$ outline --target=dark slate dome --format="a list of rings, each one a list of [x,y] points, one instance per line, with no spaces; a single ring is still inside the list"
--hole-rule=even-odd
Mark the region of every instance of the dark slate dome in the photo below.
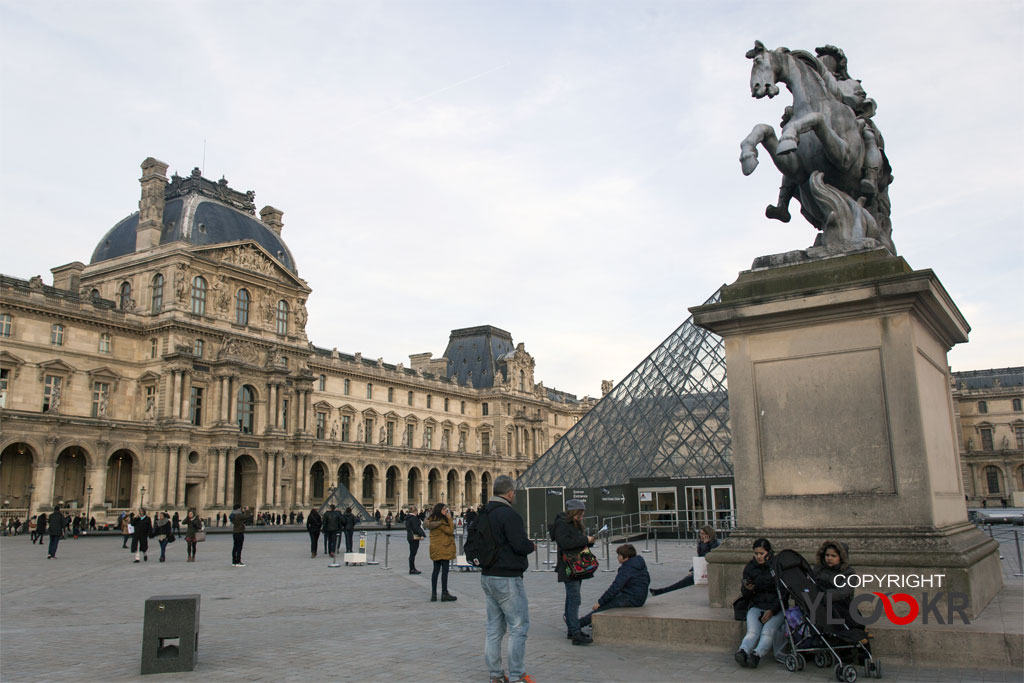
[[[252,240],[264,248],[292,273],[298,275],[293,256],[281,237],[254,216],[253,193],[241,193],[229,188],[225,180],[215,183],[200,176],[196,168],[189,179],[173,176],[166,189],[160,245],[181,241],[197,246],[203,246]],[[140,214],[136,212],[122,220],[106,233],[93,252],[90,263],[93,264],[135,252],[137,228]]]

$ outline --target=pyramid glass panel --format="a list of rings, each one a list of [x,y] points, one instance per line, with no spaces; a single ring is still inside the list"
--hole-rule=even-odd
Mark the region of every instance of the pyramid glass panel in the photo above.
[[[560,486],[582,488],[627,484],[632,478],[693,478],[732,476],[732,454],[724,344],[721,338],[695,325],[689,317],[681,325],[557,442],[519,477],[520,487]],[[719,290],[705,304],[716,303],[721,299]]]

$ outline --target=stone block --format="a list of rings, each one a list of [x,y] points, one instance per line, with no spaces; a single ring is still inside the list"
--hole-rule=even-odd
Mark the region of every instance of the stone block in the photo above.
[[[156,596],[148,598],[145,603],[141,671],[142,675],[161,673],[193,671],[197,662],[200,608],[200,594],[186,594],[184,595]]]

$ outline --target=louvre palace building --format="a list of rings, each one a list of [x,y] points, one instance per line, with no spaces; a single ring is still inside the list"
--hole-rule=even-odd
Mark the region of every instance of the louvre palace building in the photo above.
[[[595,404],[546,387],[534,378],[534,359],[508,332],[488,325],[452,331],[444,355],[415,354],[397,365],[312,344],[305,333],[310,286],[298,276],[297,262],[282,238],[282,212],[268,205],[256,213],[254,195],[202,177],[197,168],[187,177],[167,176],[167,164],[148,157],[142,164],[140,209],[103,234],[87,266],[78,261],[52,268],[52,286],[35,277],[0,276],[0,493],[5,517],[32,515],[59,505],[87,511],[101,523],[138,506],[180,511],[194,506],[207,518],[238,503],[273,513],[306,510],[323,502],[340,482],[370,511],[444,502],[457,509],[483,501],[496,475],[518,476]]]

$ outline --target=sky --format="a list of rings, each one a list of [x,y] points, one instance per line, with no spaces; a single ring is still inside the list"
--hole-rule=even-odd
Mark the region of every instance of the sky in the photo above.
[[[26,278],[75,260],[86,262],[106,230],[137,209],[141,160],[152,155],[183,176],[195,168],[284,211],[284,237],[310,287],[308,336],[315,345],[398,363],[421,351],[442,355],[451,329],[487,324],[505,329],[535,357],[537,381],[577,395],[599,396],[601,379],[620,380],[717,289],[751,266],[754,257],[809,247],[815,230],[796,214],[788,225],[764,218],[764,206],[775,201],[781,177],[767,157],[749,178],[739,170],[739,143],[757,123],[777,125],[790,94],[755,101],[749,93],[750,63],[744,56],[754,42],[805,50],[832,43],[846,51],[850,72],[878,104],[877,122],[896,179],[890,188],[894,245],[914,269],[933,269],[971,325],[971,340],[949,352],[953,371],[1024,365],[1021,291],[1024,257],[1024,89],[1020,88],[1024,19],[1022,0],[896,2],[565,1],[197,2],[0,2],[0,273]]]

